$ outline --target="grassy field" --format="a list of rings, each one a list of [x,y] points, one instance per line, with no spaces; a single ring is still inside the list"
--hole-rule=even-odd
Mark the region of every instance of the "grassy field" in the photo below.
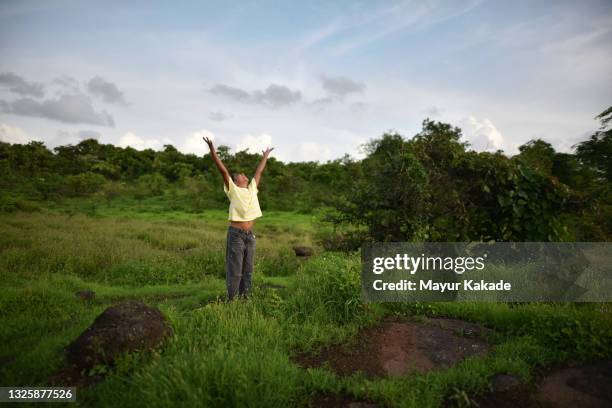
[[[175,335],[159,353],[123,359],[100,384],[78,393],[80,406],[171,406],[180,401],[183,406],[308,406],[314,395],[341,394],[374,401],[381,406],[440,406],[445,400],[468,405],[470,396],[488,390],[488,377],[497,372],[513,373],[527,381],[533,381],[535,368],[612,356],[612,317],[608,304],[533,304],[455,303],[362,304],[361,300],[359,255],[323,252],[314,239],[319,225],[315,215],[267,212],[256,225],[257,246],[253,297],[228,304],[222,301],[225,295],[224,266],[226,211],[195,213],[145,211],[127,206],[97,206],[83,212],[75,205],[32,213],[0,214],[0,384],[4,386],[46,385],[47,378],[63,364],[62,349],[80,334],[107,307],[123,299],[138,299],[160,308],[173,324]],[[360,328],[372,325],[389,314],[457,317],[484,324],[496,330],[492,354],[471,358],[450,369],[409,376],[371,380],[358,374],[342,378],[323,368],[303,369],[290,359],[297,352],[314,352],[328,344],[350,341]],[[304,262],[295,259],[291,246],[300,244],[316,246],[317,255]],[[97,294],[91,303],[78,299],[74,292],[91,289]]]

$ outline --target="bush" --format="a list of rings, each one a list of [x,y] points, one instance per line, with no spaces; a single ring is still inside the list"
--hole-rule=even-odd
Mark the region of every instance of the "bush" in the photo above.
[[[34,188],[38,197],[45,200],[51,198],[56,198],[62,194],[64,190],[65,180],[61,175],[52,173],[48,173],[43,176],[31,178],[31,181]]]
[[[100,192],[105,199],[110,201],[111,200],[125,195],[128,190],[124,183],[116,182],[106,182],[102,187]]]
[[[161,195],[168,184],[167,180],[161,175],[157,173],[143,175],[137,179],[134,195],[137,198],[143,198],[153,196],[157,196]]]
[[[225,279],[225,250],[199,250],[185,257],[186,263],[193,276],[199,276],[204,275],[215,276],[222,279]]]
[[[325,253],[310,260],[304,266],[302,274],[298,275],[296,293],[284,306],[290,310],[285,311],[299,322],[311,319],[317,319],[322,322],[330,322],[342,324],[354,321],[361,321],[365,316],[365,307],[361,299],[361,282],[360,277],[361,265],[359,255],[353,254],[348,256],[339,254]]]
[[[267,276],[287,276],[295,274],[299,269],[301,265],[299,261],[291,250],[288,249],[280,252],[274,256],[266,256],[258,257],[257,263],[255,269],[262,272]]]
[[[64,189],[65,195],[74,197],[79,196],[84,196],[89,195],[99,190],[104,184],[106,180],[102,175],[90,172],[80,174],[67,176],[65,180]]]
[[[0,195],[0,212],[8,213],[12,213],[17,211],[32,212],[39,211],[40,207],[36,204],[30,201],[25,200],[19,197],[12,197],[7,194]]]
[[[610,356],[612,348],[612,320],[607,316],[593,319],[592,316],[585,316],[575,310],[569,310],[564,313],[554,312],[541,312],[531,321],[531,329],[538,339],[548,346],[556,350],[563,355],[570,355],[574,358],[585,359],[594,357],[601,358]]]
[[[206,178],[202,175],[198,175],[193,177],[185,177],[183,180],[183,185],[186,191],[190,204],[190,208],[192,212],[199,212],[211,207],[215,207],[215,203],[211,196],[212,188]]]

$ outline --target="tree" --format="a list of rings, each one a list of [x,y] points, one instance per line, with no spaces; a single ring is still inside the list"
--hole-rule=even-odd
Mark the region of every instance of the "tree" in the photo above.
[[[334,221],[366,226],[368,230],[368,239],[379,241],[403,241],[415,239],[423,239],[427,222],[428,179],[424,168],[411,151],[408,145],[399,134],[386,133],[381,139],[372,141],[364,147],[368,155],[362,162],[362,178],[356,181],[346,201],[339,206],[340,216]]]
[[[546,175],[551,175],[555,156],[555,151],[551,144],[541,139],[534,139],[524,144],[519,147],[520,154],[516,158],[528,166]]]
[[[388,134],[365,145],[366,158],[361,162],[361,171],[346,200],[337,207],[340,215],[335,218],[336,223],[347,223],[367,228],[361,240],[390,241],[434,241],[438,242],[459,241],[557,241],[568,237],[560,218],[567,196],[567,188],[555,179],[531,168],[520,160],[511,160],[501,153],[466,151],[467,143],[461,141],[461,130],[448,124],[426,120],[421,131],[412,140],[406,141],[398,133]]]
[[[596,169],[601,179],[608,183],[612,182],[612,127],[609,126],[612,119],[612,106],[595,117],[600,120],[600,129],[587,140],[576,145],[576,149],[577,157],[585,163]]]

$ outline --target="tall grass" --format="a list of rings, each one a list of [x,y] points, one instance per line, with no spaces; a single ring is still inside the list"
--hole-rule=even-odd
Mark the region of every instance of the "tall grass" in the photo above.
[[[241,406],[264,407],[306,406],[314,394],[340,393],[374,401],[381,406],[440,406],[446,401],[488,390],[488,378],[498,372],[514,373],[526,381],[533,381],[533,366],[612,356],[612,327],[609,304],[564,305],[560,304],[434,303],[364,304],[361,299],[359,254],[320,253],[306,262],[296,261],[291,248],[294,244],[313,245],[314,223],[310,216],[288,213],[269,214],[256,225],[257,245],[253,297],[228,304],[222,301],[225,295],[224,269],[225,211],[207,211],[202,214],[131,212],[111,207],[98,209],[96,216],[47,210],[34,213],[17,212],[0,217],[0,386],[48,385],[48,377],[64,363],[61,350],[75,338],[107,307],[123,299],[139,299],[160,308],[173,324],[175,336],[158,354],[124,357],[102,384],[79,392],[78,406]],[[468,359],[450,369],[423,374],[369,381],[361,376],[339,377],[324,368],[302,369],[290,359],[297,352],[313,352],[332,343],[355,340],[360,327],[373,324],[385,314],[449,316],[482,323],[496,330],[490,355]],[[93,301],[78,300],[74,292],[87,289],[97,292]]]
[[[82,214],[66,215],[47,213],[20,213],[0,216],[0,247],[2,254],[0,261],[0,270],[4,274],[15,274],[24,278],[33,279],[49,273],[59,273],[78,276],[85,279],[113,284],[130,285],[191,283],[200,281],[209,276],[224,277],[225,232],[228,225],[222,213],[215,212],[216,219],[193,217],[186,219],[174,219],[152,218],[147,214],[135,219],[109,217],[93,218]],[[299,269],[299,264],[295,259],[291,246],[297,243],[311,244],[308,230],[300,225],[280,224],[277,219],[272,222],[262,222],[257,227],[257,271],[272,276],[287,276]]]

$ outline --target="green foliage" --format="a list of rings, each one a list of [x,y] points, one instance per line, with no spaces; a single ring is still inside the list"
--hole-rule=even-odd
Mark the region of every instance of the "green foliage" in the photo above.
[[[510,159],[499,152],[495,153],[468,151],[466,143],[461,142],[461,130],[446,124],[427,120],[423,124],[423,130],[408,142],[397,134],[388,134],[366,145],[367,157],[361,161],[359,172],[345,201],[340,201],[337,206],[339,213],[330,218],[337,225],[350,224],[367,228],[365,235],[357,229],[349,230],[338,238],[337,250],[346,245],[346,241],[360,241],[354,238],[361,233],[361,240],[392,241],[558,241],[572,238],[561,216],[566,209],[571,189],[546,172],[552,171],[552,158],[545,170],[531,164],[540,162],[536,159],[544,153],[552,157],[549,146],[540,140],[526,145],[517,159]]]
[[[134,195],[138,198],[142,198],[152,196],[157,196],[162,194],[167,187],[168,183],[164,177],[158,173],[154,173],[150,174],[146,174],[141,176],[137,179],[136,184],[134,191]]]
[[[183,160],[183,155],[175,148],[171,145],[165,145],[163,151],[156,155],[153,164],[153,169],[167,178],[169,182],[174,182],[189,176],[193,173],[193,168],[191,164],[187,163]]]
[[[96,163],[92,165],[91,170],[96,173],[100,174],[111,180],[116,180],[120,179],[121,173],[120,168],[116,165],[103,161]]]
[[[587,140],[576,145],[576,158],[578,163],[572,163],[576,170],[569,172],[564,168],[565,172],[570,174],[574,189],[572,199],[573,209],[567,215],[574,229],[579,240],[608,241],[612,232],[612,130],[609,126],[612,119],[612,106],[596,117],[601,123],[600,129]]]
[[[183,179],[183,185],[189,199],[192,212],[200,212],[206,209],[206,208],[215,207],[215,202],[213,194],[214,186],[202,175],[197,175],[193,177],[189,176]]]
[[[22,198],[9,195],[10,194],[0,194],[0,213],[10,213],[18,211],[29,212],[39,211],[40,207],[37,203],[22,199]]]
[[[224,237],[227,225],[227,204],[220,178],[209,155],[201,157],[181,153],[169,144],[160,152],[104,145],[93,139],[49,150],[39,141],[24,145],[0,143],[0,213],[0,247],[1,290],[0,305],[0,381],[6,384],[48,385],[48,377],[64,364],[61,350],[76,337],[108,306],[127,297],[158,305],[172,321],[177,335],[161,352],[127,358],[112,369],[102,366],[94,370],[108,375],[103,384],[84,390],[79,397],[84,406],[170,406],[180,400],[185,406],[305,406],[316,393],[345,393],[390,406],[439,406],[449,402],[469,407],[474,394],[488,390],[489,378],[497,372],[513,373],[531,381],[534,366],[611,357],[612,341],[609,305],[444,303],[364,304],[361,299],[359,254],[321,253],[302,264],[290,251],[293,244],[310,245],[315,232],[326,249],[358,250],[364,240],[424,240],[437,241],[476,240],[538,241],[545,240],[608,240],[612,231],[612,198],[610,186],[610,131],[603,128],[571,153],[557,153],[543,140],[534,140],[519,148],[520,154],[511,159],[502,153],[474,152],[461,139],[461,130],[444,123],[424,121],[422,131],[409,141],[392,132],[365,145],[366,159],[356,161],[348,157],[324,163],[284,163],[271,158],[259,190],[265,217],[258,221],[258,240],[253,297],[228,304],[214,300],[225,296]],[[378,319],[380,313],[455,317],[485,324],[497,332],[492,337],[494,352],[433,373],[378,380],[337,377],[325,369],[301,370],[288,356],[350,339],[357,329]],[[260,155],[217,148],[228,168],[252,175]],[[333,207],[332,224],[310,225],[322,207]],[[75,296],[75,290],[95,290],[95,301],[83,302]],[[610,108],[599,116],[605,127],[611,118]],[[284,208],[304,214],[273,212]]]
[[[608,183],[612,182],[612,128],[609,128],[609,123],[612,118],[612,106],[596,117],[601,120],[601,128],[587,140],[578,144],[576,150],[578,158],[596,169],[601,178],[605,179]]]
[[[612,349],[612,320],[599,318],[595,319],[587,319],[579,314],[571,311],[564,313],[540,313],[531,323],[531,330],[545,344],[556,349],[566,357],[585,359],[591,357],[605,357]]]
[[[352,321],[364,319],[366,309],[361,299],[361,287],[360,278],[361,264],[358,256],[343,257],[337,254],[327,253],[311,260],[305,265],[304,272],[298,276],[297,289],[294,296],[285,304],[286,310],[297,322],[303,322],[312,319],[323,319],[330,322],[340,324]]]
[[[549,143],[538,138],[519,147],[520,154],[511,158],[500,152],[474,152],[462,138],[461,129],[445,123],[425,119],[421,131],[408,140],[396,133],[387,133],[364,145],[365,159],[355,160],[347,156],[327,162],[284,163],[270,157],[260,188],[260,203],[264,212],[272,210],[293,211],[310,214],[323,207],[333,207],[338,211],[331,219],[334,228],[320,238],[325,249],[357,250],[363,241],[473,241],[559,241],[566,240],[599,241],[610,239],[612,232],[612,190],[610,181],[612,134],[609,125],[612,115],[609,108],[596,117],[601,120],[601,129],[590,138],[576,145],[576,154],[555,152]],[[19,198],[19,202],[4,199],[3,211],[9,211],[35,203],[41,207],[62,206],[79,197],[110,202],[136,199],[140,208],[153,207],[158,211],[180,211],[196,213],[212,208],[228,208],[220,176],[209,154],[200,157],[182,153],[171,145],[165,145],[162,151],[122,148],[88,139],[75,145],[59,146],[50,151],[42,142],[31,142],[25,145],[0,143],[0,189],[5,193]],[[244,151],[231,153],[227,146],[218,146],[218,152],[230,172],[242,171],[251,177],[262,156]],[[98,209],[91,200],[79,208],[95,215]]]
[[[62,350],[85,330],[105,308],[122,300],[136,299],[160,308],[173,324],[174,337],[156,352],[128,354],[113,367],[97,366],[88,374],[107,374],[102,383],[79,390],[79,404],[90,406],[173,406],[179,400],[183,406],[241,406],[268,407],[307,406],[316,394],[346,394],[381,405],[413,407],[471,404],[475,395],[488,391],[491,376],[506,372],[532,383],[537,368],[612,356],[612,324],[608,304],[401,303],[385,304],[362,304],[360,290],[360,260],[358,254],[324,253],[315,256],[286,277],[269,277],[264,265],[256,265],[253,296],[230,303],[220,301],[226,291],[223,276],[223,246],[226,227],[225,212],[155,214],[124,210],[106,214],[101,218],[90,218],[77,213],[70,216],[47,213],[17,213],[0,215],[0,268],[2,272],[0,306],[0,383],[48,386],[50,376],[65,365]],[[354,344],[361,327],[375,323],[383,314],[444,316],[482,323],[496,332],[489,339],[494,350],[486,356],[467,359],[455,366],[427,373],[376,379],[336,376],[326,368],[303,369],[290,356],[306,351],[316,352],[334,343]],[[289,252],[288,242],[304,239],[312,230],[311,217],[293,213],[274,213],[274,220],[261,220],[257,259],[275,259],[276,266],[296,259],[283,256]],[[81,290],[94,290],[96,298],[85,303],[74,294]],[[264,283],[280,285],[281,289],[263,287]]]
[[[130,192],[129,188],[127,187],[125,183],[116,181],[109,181],[104,184],[99,192],[101,196],[108,201],[112,201],[113,200],[118,199],[129,194]]]
[[[343,251],[345,252],[356,251],[360,249],[363,241],[363,237],[367,234],[367,226],[355,227],[346,223],[338,223],[339,217],[335,212],[329,212],[322,216],[320,225],[315,236],[317,241],[325,250],[334,251]]]
[[[544,303],[527,303],[510,305],[505,303],[432,303],[414,302],[412,303],[396,303],[386,305],[387,309],[398,314],[410,313],[419,315],[457,317],[471,319],[496,329],[502,336],[530,336],[543,346],[554,351],[556,359],[567,359],[586,360],[594,358],[603,358],[612,352],[612,317],[606,310],[609,304],[566,304]]]
[[[193,280],[193,278],[181,262],[174,262],[170,259],[161,258],[152,263],[135,260],[130,260],[118,265],[114,265],[104,272],[104,281],[115,284],[132,285],[158,284],[181,283],[185,283]]]
[[[385,134],[382,139],[373,141],[366,147],[371,153],[362,163],[362,173],[360,178],[353,186],[347,202],[340,203],[339,210],[341,214],[338,221],[367,226],[370,238],[379,241],[397,241],[407,237],[421,237],[426,226],[428,187],[428,177],[423,167],[398,134]]]
[[[520,154],[516,157],[527,166],[546,175],[551,175],[555,156],[555,151],[550,143],[548,143],[541,139],[534,139],[520,146],[519,148]]]
[[[64,192],[66,196],[72,197],[89,195],[99,190],[106,181],[102,175],[90,172],[86,172],[78,175],[70,175],[65,178]]]
[[[0,188],[7,191],[19,191],[26,199],[46,201],[85,196],[101,190],[101,196],[108,200],[112,200],[131,196],[139,200],[165,196],[172,201],[166,208],[173,210],[185,210],[196,212],[209,208],[227,208],[227,198],[223,192],[222,180],[209,154],[201,157],[191,154],[183,154],[171,145],[165,145],[163,150],[157,152],[150,149],[139,151],[129,147],[124,148],[101,144],[96,139],[87,139],[76,145],[60,146],[49,151],[42,142],[32,142],[27,145],[0,143],[0,169],[4,177],[0,178]],[[332,205],[334,197],[345,190],[350,176],[347,170],[352,164],[350,159],[345,158],[321,164],[313,163],[293,163],[285,164],[270,157],[261,188],[260,201],[264,209],[295,210],[310,213],[320,205]],[[252,177],[261,156],[244,151],[231,154],[226,146],[219,146],[218,151],[230,171],[241,171]]]
[[[292,251],[288,249],[283,250],[278,252],[280,253],[269,256],[258,256],[255,266],[256,270],[260,271],[267,276],[288,276],[296,274],[301,267],[300,262]]]

